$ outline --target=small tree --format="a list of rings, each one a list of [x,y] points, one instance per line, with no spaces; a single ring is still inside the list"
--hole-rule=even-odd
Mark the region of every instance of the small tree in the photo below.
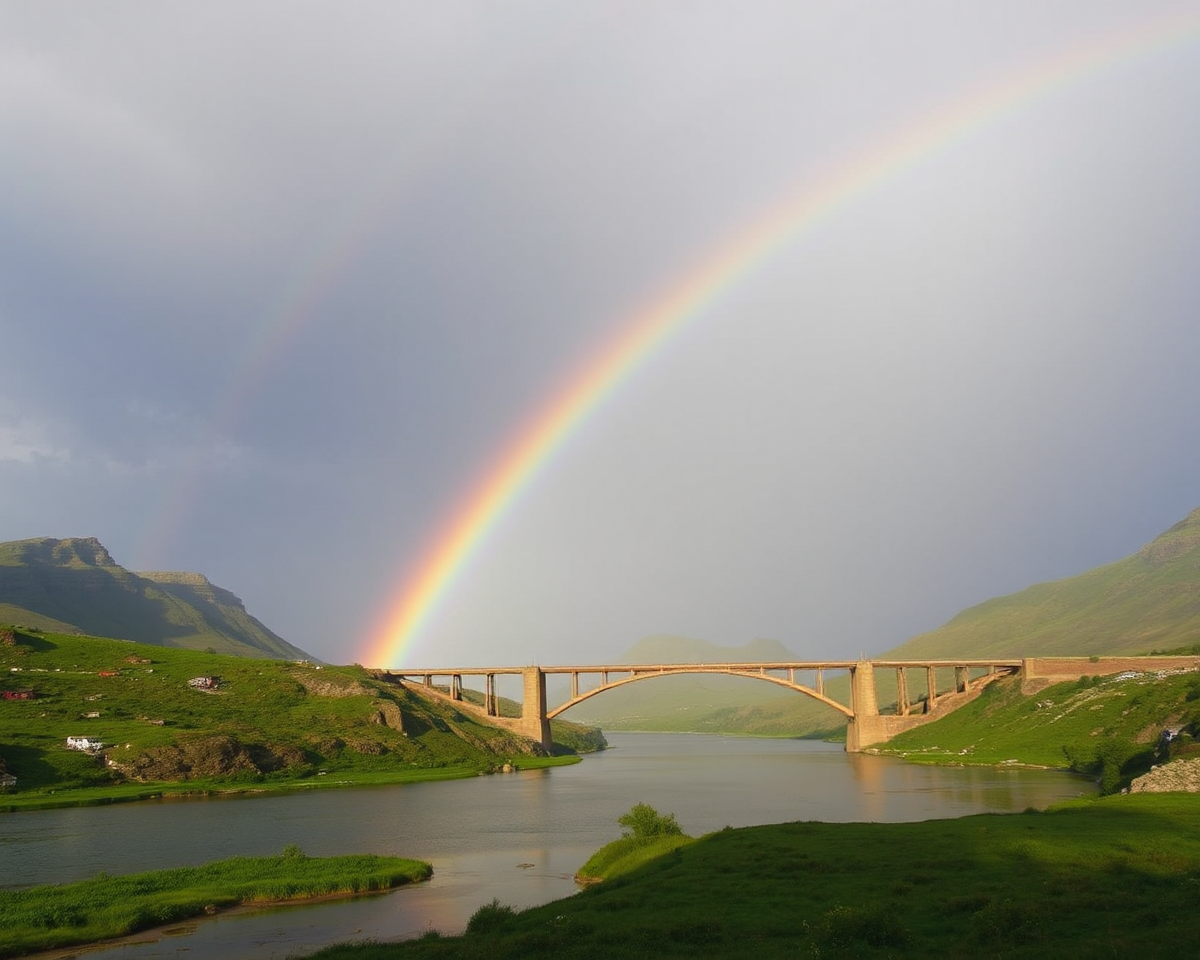
[[[643,839],[664,836],[683,835],[683,830],[677,822],[674,814],[660,814],[648,804],[638,803],[627,812],[619,817],[617,823],[626,828],[622,835],[628,838]]]

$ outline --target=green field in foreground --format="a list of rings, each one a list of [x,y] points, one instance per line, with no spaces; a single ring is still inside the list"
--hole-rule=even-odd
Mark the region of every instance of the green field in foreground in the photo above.
[[[266,903],[323,896],[379,891],[430,877],[431,865],[415,860],[367,855],[310,859],[294,846],[275,857],[233,858],[204,865],[113,877],[102,875],[83,882],[0,892],[0,957],[12,957],[36,951],[82,944],[128,935],[145,929],[215,912],[219,909],[246,903]]]
[[[496,904],[482,906],[465,935],[449,938],[432,931],[413,942],[335,946],[313,955],[324,960],[381,960],[385,958],[625,958],[696,956],[716,958],[831,957],[1178,958],[1200,941],[1200,797],[1178,794],[1142,795],[1070,802],[1048,811],[900,824],[810,822],[725,830],[673,847],[653,861],[617,875],[574,896],[518,913]]]

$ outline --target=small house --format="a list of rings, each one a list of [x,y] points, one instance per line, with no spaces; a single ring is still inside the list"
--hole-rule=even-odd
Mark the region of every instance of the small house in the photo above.
[[[189,679],[188,684],[191,688],[204,690],[215,689],[218,685],[221,678],[214,676],[202,676]]]
[[[66,739],[66,745],[69,749],[73,749],[85,752],[92,752],[102,750],[105,744],[102,741],[88,737],[78,737],[68,736]]]

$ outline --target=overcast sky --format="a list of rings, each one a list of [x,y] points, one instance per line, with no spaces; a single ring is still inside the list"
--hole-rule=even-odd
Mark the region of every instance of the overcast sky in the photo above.
[[[976,118],[794,236],[685,324],[562,443],[465,564],[404,656],[408,666],[599,662],[652,633],[678,633],[729,645],[773,637],[804,658],[878,653],[984,599],[1121,558],[1200,504],[1200,3],[1009,0],[993,2],[649,2],[13,2],[0,2],[0,538],[97,536],[126,568],[196,570],[242,597],[251,612],[290,641],[329,662],[365,661],[377,628],[462,502],[556,392],[654,302],[787,202],[892,145],[957,103]],[[998,109],[984,107],[984,92],[1050,70],[1058,78]]]

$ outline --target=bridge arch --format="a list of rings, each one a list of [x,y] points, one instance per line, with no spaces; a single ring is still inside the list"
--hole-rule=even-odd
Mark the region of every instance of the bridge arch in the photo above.
[[[569,709],[593,697],[613,689],[636,682],[659,677],[689,674],[721,674],[769,682],[808,696],[832,708],[848,718],[854,718],[855,714],[853,709],[826,696],[822,691],[764,671],[725,667],[718,665],[674,665],[647,671],[634,671],[629,675],[610,681],[606,679],[599,685],[581,693],[577,693],[564,703],[546,711],[546,719],[552,719]]]

